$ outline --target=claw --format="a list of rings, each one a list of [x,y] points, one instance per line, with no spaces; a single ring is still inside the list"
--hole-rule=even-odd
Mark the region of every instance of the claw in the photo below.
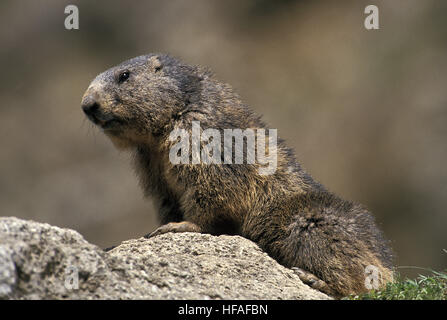
[[[201,230],[199,226],[191,222],[185,221],[181,221],[183,222],[172,222],[161,226],[151,233],[148,234],[143,237],[146,238],[151,238],[165,233],[172,232],[201,232]]]
[[[327,283],[320,279],[318,277],[311,273],[301,269],[302,268],[295,267],[290,268],[297,274],[302,282],[306,284],[312,288],[323,292],[327,294],[332,295],[332,291],[327,284]]]

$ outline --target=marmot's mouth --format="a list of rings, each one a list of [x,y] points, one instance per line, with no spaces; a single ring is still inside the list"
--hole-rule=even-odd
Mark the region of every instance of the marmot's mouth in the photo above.
[[[104,130],[115,130],[119,128],[120,126],[124,124],[124,121],[123,121],[119,119],[112,119],[102,122],[101,121],[98,125]]]
[[[116,129],[123,124],[124,124],[124,121],[120,119],[107,117],[109,119],[104,119],[104,117],[93,114],[89,114],[88,117],[94,124],[100,127],[104,130],[109,130]]]

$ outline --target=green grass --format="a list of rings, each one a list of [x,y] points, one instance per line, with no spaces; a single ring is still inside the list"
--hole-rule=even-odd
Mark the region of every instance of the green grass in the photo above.
[[[344,299],[353,300],[447,300],[447,270],[444,272],[437,272],[431,270],[431,274],[427,276],[425,275],[420,275],[415,279],[402,279],[397,273],[394,282],[388,283],[386,287],[380,290],[371,290],[370,292],[356,296],[349,296]]]

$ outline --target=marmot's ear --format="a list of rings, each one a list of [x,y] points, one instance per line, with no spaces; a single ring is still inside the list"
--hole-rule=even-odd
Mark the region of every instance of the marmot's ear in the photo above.
[[[152,56],[148,58],[148,65],[151,71],[156,72],[160,71],[162,69],[163,65],[158,56]]]

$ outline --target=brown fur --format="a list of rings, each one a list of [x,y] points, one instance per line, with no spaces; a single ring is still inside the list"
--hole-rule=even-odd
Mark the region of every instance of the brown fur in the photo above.
[[[152,235],[168,232],[204,232],[214,234],[238,234],[254,241],[284,266],[302,268],[302,280],[306,271],[322,280],[316,287],[338,297],[365,291],[365,266],[373,265],[380,269],[384,284],[392,279],[391,252],[372,216],[365,208],[337,197],[311,178],[298,164],[291,150],[281,140],[277,147],[278,160],[277,171],[272,175],[259,175],[258,164],[171,164],[168,157],[170,148],[175,144],[168,139],[169,133],[176,128],[183,128],[190,133],[192,121],[200,121],[201,129],[266,128],[265,124],[238,97],[229,86],[216,80],[210,72],[199,67],[187,65],[169,56],[152,54],[129,60],[99,75],[91,84],[83,97],[83,107],[90,119],[100,126],[118,148],[130,150],[134,156],[135,167],[145,194],[154,198],[158,208],[160,221],[166,225],[156,230]],[[120,80],[124,71],[128,71],[129,79]]]

